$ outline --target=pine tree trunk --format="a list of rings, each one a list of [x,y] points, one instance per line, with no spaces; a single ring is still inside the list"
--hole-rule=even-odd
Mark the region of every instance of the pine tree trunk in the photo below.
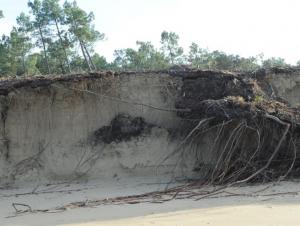
[[[57,19],[55,19],[55,26],[56,24],[57,33],[59,37],[61,46],[64,52],[65,58],[67,64],[68,70],[68,72],[71,72],[71,68],[69,60],[67,54],[66,50],[63,44],[63,40],[61,36],[61,34],[57,21]]]
[[[66,73],[65,68],[62,61],[60,61],[60,65],[61,71],[64,75]]]
[[[83,55],[86,63],[89,69],[89,71],[92,71],[92,69],[89,61],[86,55],[83,43],[81,42],[83,41],[79,41],[80,43],[80,45],[82,52]]]
[[[46,51],[46,47],[42,31],[40,25],[38,25],[39,31],[41,38],[43,47],[44,55],[46,61],[47,71],[48,69],[48,74],[51,74],[50,68],[48,60],[47,52]]]
[[[23,70],[25,75],[27,75],[27,72],[25,60],[25,54],[22,54],[22,64]]]
[[[97,69],[94,63],[93,62],[88,50],[87,49],[84,43],[83,45],[89,59],[90,63],[92,66],[94,70],[98,70]]]
[[[172,65],[174,65],[174,60],[172,54],[172,50],[170,46],[169,44],[168,47],[167,46],[169,53],[171,64]]]

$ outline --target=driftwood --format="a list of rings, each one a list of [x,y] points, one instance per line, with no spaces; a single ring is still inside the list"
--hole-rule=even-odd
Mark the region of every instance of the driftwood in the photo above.
[[[103,205],[118,205],[133,204],[150,203],[154,203],[158,204],[174,200],[191,199],[197,201],[204,199],[208,199],[226,197],[235,197],[233,196],[242,197],[262,197],[287,196],[294,196],[299,195],[299,191],[277,192],[265,192],[271,186],[268,186],[263,189],[246,193],[239,193],[233,192],[227,189],[228,187],[220,186],[222,187],[199,187],[197,183],[190,183],[185,185],[179,186],[163,191],[158,191],[141,194],[139,195],[123,196],[112,198],[101,199],[91,200],[87,200],[69,203],[65,205],[47,209],[33,209],[30,205],[21,203],[12,203],[12,207],[13,207],[15,211],[15,215],[9,216],[8,218],[19,216],[23,214],[48,213],[57,213],[62,212],[73,209],[82,208],[88,208],[95,207]]]

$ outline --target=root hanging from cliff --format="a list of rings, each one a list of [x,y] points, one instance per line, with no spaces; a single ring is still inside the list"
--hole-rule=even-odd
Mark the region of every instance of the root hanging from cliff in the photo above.
[[[225,101],[207,101],[202,105],[198,105],[196,110],[190,111],[195,115],[198,111],[200,116],[206,113],[210,118],[210,122],[206,127],[198,128],[198,125],[188,135],[184,141],[191,144],[195,143],[202,138],[204,134],[210,133],[215,137],[214,141],[211,145],[209,154],[211,157],[209,164],[203,164],[204,160],[200,158],[196,161],[194,169],[200,178],[195,182],[200,186],[209,185],[219,185],[230,186],[248,183],[252,183],[278,181],[293,177],[300,177],[300,159],[298,158],[299,142],[299,125],[295,119],[299,115],[288,115],[294,109],[286,108],[279,108],[271,115],[267,109],[267,105],[272,103],[267,101],[263,108],[252,103],[241,103]],[[185,160],[184,155],[194,155],[195,160],[200,152],[202,151],[200,145],[195,153],[187,152],[184,148],[176,151],[178,161],[182,161],[182,164],[176,164],[176,168],[181,166]]]
[[[260,81],[251,77],[222,74],[220,75],[214,74],[206,75],[196,71],[194,75],[184,79],[180,97],[176,100],[176,108],[181,109],[189,109],[189,112],[178,112],[178,116],[184,119],[201,121],[210,117],[209,123],[195,132],[193,128],[197,128],[197,122],[192,125],[190,131],[194,131],[192,136],[188,136],[184,143],[196,146],[196,151],[191,152],[181,149],[176,156],[183,164],[177,164],[177,168],[184,164],[185,160],[184,156],[191,156],[197,159],[193,170],[199,175],[196,184],[201,185],[216,185],[227,186],[250,183],[277,181],[290,177],[300,177],[300,169],[299,147],[300,135],[300,109],[289,107],[285,102],[278,102],[279,98],[272,93],[271,96],[262,86]],[[198,158],[203,150],[198,143],[207,134],[214,138],[210,145],[209,152],[210,160]]]

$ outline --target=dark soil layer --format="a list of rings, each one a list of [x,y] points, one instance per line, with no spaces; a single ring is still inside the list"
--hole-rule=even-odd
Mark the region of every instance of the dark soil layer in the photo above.
[[[93,138],[94,144],[96,144],[102,142],[106,143],[117,142],[125,141],[129,140],[134,137],[138,137],[139,136],[149,128],[152,126],[148,124],[144,121],[144,119],[140,117],[136,117],[134,118],[128,115],[124,114],[119,114],[112,120],[109,126],[105,126],[101,128],[94,132]]]

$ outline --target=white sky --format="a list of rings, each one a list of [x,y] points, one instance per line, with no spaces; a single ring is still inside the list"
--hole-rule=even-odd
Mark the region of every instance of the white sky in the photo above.
[[[159,47],[160,33],[164,30],[176,32],[180,37],[180,44],[187,50],[191,42],[195,42],[204,48],[223,50],[228,53],[238,54],[242,56],[256,55],[263,52],[267,58],[272,56],[285,58],[288,63],[294,63],[300,59],[300,0],[97,0],[77,0],[79,6],[88,11],[93,11],[96,17],[95,24],[96,29],[106,34],[106,40],[97,44],[95,51],[111,60],[115,49],[135,47],[135,40],[150,41]],[[27,0],[0,0],[0,7],[3,11],[6,18],[0,20],[0,34],[8,34],[15,21],[16,16],[22,11],[27,11]]]

